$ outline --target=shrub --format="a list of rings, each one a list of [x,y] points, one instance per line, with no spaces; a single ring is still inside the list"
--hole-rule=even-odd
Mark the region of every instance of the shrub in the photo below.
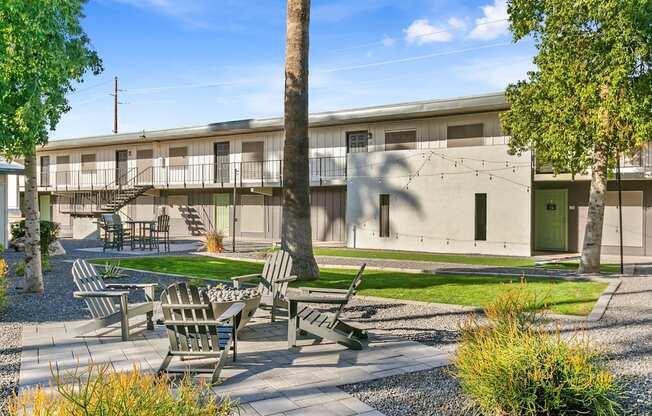
[[[54,222],[42,220],[40,222],[40,243],[42,255],[47,255],[49,246],[58,239],[59,228],[60,228],[59,224]],[[11,225],[11,230],[12,240],[25,237],[26,231],[25,220],[22,220]]]
[[[4,259],[0,259],[0,310],[6,305],[7,301],[7,290],[8,284],[7,279],[8,265]]]
[[[207,232],[206,237],[207,253],[220,253],[224,251],[224,244],[223,246],[224,237],[223,232],[214,230]]]
[[[30,414],[36,416],[62,415],[71,416],[157,415],[201,416],[207,415],[218,416],[232,415],[235,410],[235,403],[228,399],[222,399],[210,390],[206,383],[193,384],[190,378],[184,378],[173,392],[166,377],[146,374],[136,368],[128,372],[114,372],[109,370],[107,366],[101,367],[90,366],[87,370],[54,375],[54,383],[58,394],[51,395],[46,388],[38,387],[24,392],[19,396],[14,395],[9,404],[10,415]]]
[[[49,256],[43,255],[42,254],[41,259],[42,272],[50,272],[53,268],[49,259]],[[25,264],[24,260],[20,260],[17,264],[16,262],[15,272],[16,276],[22,277],[25,273]]]
[[[120,278],[127,277],[127,274],[125,274],[123,269],[120,266],[120,262],[119,260],[115,263],[109,262],[105,262],[104,269],[100,271],[100,275],[101,275],[103,279],[115,279]]]
[[[16,262],[15,272],[16,276],[22,277],[25,273],[25,264],[23,260],[20,260],[17,264]]]
[[[531,310],[532,297],[527,294],[527,288],[524,284],[498,298],[487,310],[488,324],[484,326],[474,317],[464,325],[455,363],[456,371],[462,388],[470,397],[473,405],[486,415],[507,416],[570,415],[592,415],[607,416],[621,414],[622,408],[618,403],[620,389],[613,376],[604,369],[602,358],[589,344],[587,340],[574,338],[569,341],[563,340],[559,334],[551,334],[533,323],[526,311]]]

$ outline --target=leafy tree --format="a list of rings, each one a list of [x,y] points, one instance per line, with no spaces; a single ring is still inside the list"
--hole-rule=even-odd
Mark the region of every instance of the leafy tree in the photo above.
[[[309,182],[308,93],[308,80],[310,0],[287,0],[287,28],[285,78],[285,108],[284,122],[285,132],[283,178],[283,206],[282,245],[292,256],[294,273],[302,279],[315,279],[319,277],[319,270],[313,254],[310,214]]]
[[[580,272],[599,272],[599,266],[608,173],[619,154],[631,153],[652,138],[652,2],[644,0],[512,0],[508,7],[511,30],[515,41],[532,37],[539,53],[533,58],[538,70],[528,73],[528,79],[508,86],[507,96],[512,108],[502,116],[503,127],[512,136],[511,151],[517,153],[527,149],[533,149],[539,163],[551,163],[555,172],[591,173],[588,214],[580,267]]]
[[[39,240],[39,225],[38,198],[36,178],[36,147],[48,142],[48,131],[55,128],[62,114],[70,109],[65,94],[74,90],[74,82],[82,82],[84,74],[88,71],[98,74],[102,69],[101,62],[80,24],[80,19],[84,17],[82,10],[85,0],[1,0],[0,5],[0,151],[8,158],[23,158],[25,165],[25,207],[24,214],[26,219],[25,266],[25,290],[29,292],[43,292],[43,286]]]

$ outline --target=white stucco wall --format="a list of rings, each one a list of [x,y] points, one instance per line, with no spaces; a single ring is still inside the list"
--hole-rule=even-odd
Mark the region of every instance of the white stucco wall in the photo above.
[[[531,214],[531,186],[530,153],[518,157],[508,155],[506,144],[471,147],[412,150],[350,154],[348,159],[349,179],[347,194],[347,246],[352,247],[449,253],[530,256]],[[487,241],[475,241],[475,193],[487,193]],[[379,238],[379,194],[390,194],[390,237]]]

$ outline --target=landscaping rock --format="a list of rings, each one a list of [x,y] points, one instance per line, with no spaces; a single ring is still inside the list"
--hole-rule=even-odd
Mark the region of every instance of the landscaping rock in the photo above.
[[[66,255],[66,252],[63,246],[59,240],[57,240],[50,244],[48,251],[49,256],[53,257],[56,256],[62,256]]]

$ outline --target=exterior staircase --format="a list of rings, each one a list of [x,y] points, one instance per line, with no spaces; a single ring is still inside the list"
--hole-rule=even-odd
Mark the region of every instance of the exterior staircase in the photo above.
[[[55,194],[60,198],[62,203],[59,204],[61,213],[68,214],[74,217],[98,217],[103,214],[114,213],[118,211],[139,196],[154,188],[151,178],[153,174],[150,167],[139,172],[135,167],[117,178],[116,181],[99,190],[62,192]]]

